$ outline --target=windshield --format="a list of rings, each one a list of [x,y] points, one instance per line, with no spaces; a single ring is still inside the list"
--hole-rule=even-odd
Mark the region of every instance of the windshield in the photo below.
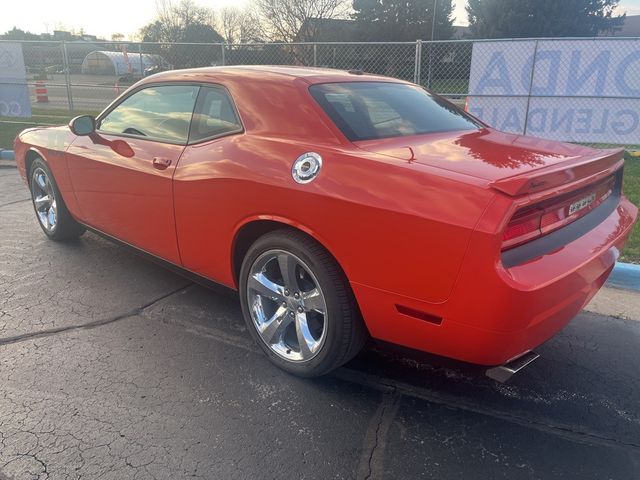
[[[378,82],[346,82],[312,85],[309,90],[311,94],[347,138],[351,141],[357,141],[449,131],[474,130],[481,128],[480,124],[471,117],[444,100],[433,96],[420,87],[406,84]]]

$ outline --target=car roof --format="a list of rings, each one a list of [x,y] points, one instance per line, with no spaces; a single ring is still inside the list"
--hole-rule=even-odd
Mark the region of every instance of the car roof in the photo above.
[[[149,76],[132,86],[132,90],[148,85],[180,83],[211,84],[223,85],[231,94],[247,134],[300,139],[307,144],[340,142],[342,138],[329,118],[325,118],[323,114],[318,114],[321,110],[308,92],[309,85],[326,83],[347,82],[389,82],[407,84],[403,81],[387,77],[322,68],[283,66],[222,66],[168,71]]]
[[[381,81],[399,83],[408,83],[398,79],[373,74],[369,74],[354,70],[349,71],[326,68],[295,66],[261,65],[240,65],[236,66],[226,66],[186,69],[163,72],[147,77],[145,81],[210,81],[224,77],[229,77],[260,81],[265,79],[265,75],[272,77],[280,77],[280,81],[293,81],[297,79],[302,79],[309,84],[335,82],[372,81]]]

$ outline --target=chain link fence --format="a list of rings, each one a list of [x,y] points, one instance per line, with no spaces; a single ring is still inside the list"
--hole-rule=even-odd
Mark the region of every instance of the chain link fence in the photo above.
[[[129,86],[141,78],[163,70],[226,65],[290,65],[324,67],[346,70],[354,69],[399,78],[422,85],[462,106],[467,105],[470,111],[498,129],[567,140],[609,144],[639,145],[640,139],[640,39],[572,39],[481,41],[461,41],[358,43],[171,44],[158,43],[104,42],[0,41],[0,66],[8,61],[23,61],[27,78],[4,78],[0,67],[0,128],[9,122],[46,123],[57,117],[64,119],[76,113],[98,113]],[[1,96],[2,88],[14,84],[28,91],[29,111],[25,118],[12,118],[20,108]],[[556,112],[553,107],[570,99],[571,105]],[[571,124],[571,138],[557,134]],[[600,136],[580,134],[587,130],[600,132]],[[7,48],[11,45],[9,56],[22,55],[22,59],[7,58]],[[589,41],[593,47],[575,43]]]

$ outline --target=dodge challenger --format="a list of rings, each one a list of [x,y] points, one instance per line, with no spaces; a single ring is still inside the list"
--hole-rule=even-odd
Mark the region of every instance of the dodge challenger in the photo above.
[[[137,82],[96,117],[79,115],[66,126],[24,130],[15,141],[16,162],[29,188],[39,226],[50,239],[60,241],[76,238],[88,229],[132,247],[188,275],[237,290],[247,328],[271,361],[293,374],[312,377],[326,373],[352,359],[369,337],[479,365],[500,366],[519,361],[563,328],[597,292],[609,275],[637,218],[637,208],[622,195],[623,151],[600,149],[498,132],[430,91],[401,80],[349,71],[292,67],[237,66],[194,69],[158,73]]]

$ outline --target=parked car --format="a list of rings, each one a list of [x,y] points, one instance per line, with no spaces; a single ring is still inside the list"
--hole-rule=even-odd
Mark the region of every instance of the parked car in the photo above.
[[[140,76],[138,73],[137,75],[133,73],[125,73],[127,74],[118,77],[118,84],[125,85],[130,85],[137,81],[139,78],[140,80]]]
[[[386,77],[312,68],[240,66],[163,72],[139,81],[96,117],[78,116],[67,126],[24,130],[15,141],[18,169],[30,188],[36,215],[44,233],[56,242],[80,236],[87,228],[135,248],[188,274],[238,290],[247,328],[272,362],[292,373],[304,376],[322,375],[350,360],[361,348],[368,336],[472,363],[493,366],[520,359],[563,328],[595,294],[609,275],[637,218],[637,208],[622,195],[623,151],[591,148],[498,132],[445,100],[413,84]]]
[[[163,71],[163,69],[161,65],[154,65],[152,66],[144,69],[144,73],[143,76],[146,77],[159,73]]]

